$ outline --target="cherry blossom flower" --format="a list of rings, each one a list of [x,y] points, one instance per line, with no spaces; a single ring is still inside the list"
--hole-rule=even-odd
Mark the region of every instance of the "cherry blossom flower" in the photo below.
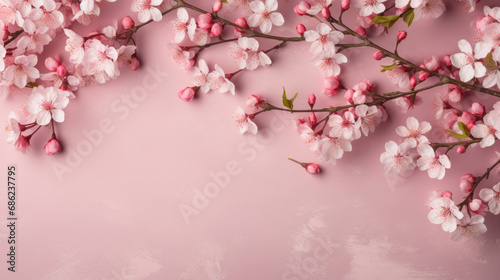
[[[495,215],[496,215],[500,214],[500,183],[499,183],[495,185],[494,185],[492,189],[486,188],[482,189],[479,193],[479,197],[485,202],[488,203],[488,207],[490,212]]]
[[[162,4],[163,0],[134,0],[131,6],[131,10],[134,12],[138,12],[138,20],[141,22],[146,22],[150,20],[151,19],[154,21],[160,21],[162,18],[162,14],[160,10],[159,11],[159,6]]]
[[[442,1],[443,0],[420,0],[421,4],[417,7],[416,6],[414,11],[415,15],[415,19],[419,19],[436,18],[440,17],[446,9],[446,7]]]
[[[5,24],[9,23],[10,24],[16,24],[19,26],[23,26],[24,20],[21,14],[14,6],[13,2],[8,0],[0,0],[0,20],[4,22]]]
[[[500,37],[499,39],[500,33],[500,23],[496,22],[492,22],[494,23],[489,24],[483,28],[482,33],[482,41],[487,45],[489,49],[488,51],[499,46],[500,44]]]
[[[320,53],[313,59],[312,63],[317,66],[319,66],[322,73],[325,77],[332,76],[339,76],[341,69],[339,64],[347,63],[347,57],[340,53],[336,53],[330,50],[325,51]]]
[[[250,116],[246,114],[242,108],[238,107],[237,107],[236,111],[233,114],[236,124],[240,129],[240,133],[242,134],[246,132],[253,133],[251,134],[256,134],[258,130],[258,128],[256,124],[251,120]]]
[[[117,67],[118,51],[114,47],[105,45],[100,41],[96,39],[92,39],[85,42],[86,48],[83,61],[85,64],[84,72],[83,70],[84,75],[93,75],[96,81],[101,84],[106,82],[109,78],[115,77]]]
[[[328,136],[320,140],[319,145],[319,149],[321,154],[321,158],[325,161],[329,162],[333,165],[335,164],[337,159],[339,159],[343,156],[344,152],[348,152],[352,151],[352,147],[351,142],[341,136],[339,131],[330,131]]]
[[[343,33],[332,29],[331,27],[324,23],[317,24],[316,30],[309,30],[305,31],[304,35],[306,42],[312,42],[310,49],[311,54],[317,54],[325,50],[330,50],[334,52],[335,50],[335,46],[338,42],[344,38]]]
[[[177,10],[177,18],[172,21],[172,26],[174,30],[175,34],[174,43],[179,43],[183,41],[185,37],[186,33],[188,29],[189,16],[185,8],[180,8],[178,9]]]
[[[39,27],[46,27],[50,29],[50,30],[54,30],[62,26],[65,20],[64,16],[61,11],[59,11],[60,4],[55,2],[54,0],[43,0],[43,8],[39,7],[34,9],[30,12],[29,19],[35,23]]]
[[[404,66],[400,65],[391,70],[385,72],[393,84],[397,84],[400,88],[407,89],[410,87],[410,80],[409,73],[405,70],[407,70]]]
[[[406,113],[416,105],[418,105],[422,103],[422,99],[421,97],[417,95],[414,100],[413,100],[411,96],[405,96],[398,98],[394,99],[394,102],[399,108],[402,113]]]
[[[26,153],[29,149],[31,147],[30,144],[31,135],[28,136],[20,135],[20,137],[15,141],[14,146],[15,149],[23,153]]]
[[[396,133],[400,136],[405,138],[405,142],[408,143],[411,148],[415,148],[420,144],[425,144],[429,143],[428,138],[423,135],[431,130],[431,126],[428,122],[424,121],[420,123],[417,119],[413,117],[409,117],[406,122],[406,126],[400,126],[396,128]]]
[[[421,157],[417,161],[417,165],[420,170],[427,170],[430,178],[435,178],[440,180],[444,177],[445,173],[445,169],[450,169],[451,165],[450,161],[447,155],[441,154],[443,155],[437,155],[434,150],[430,145],[426,144],[421,144],[417,147],[417,151]]]
[[[193,66],[194,62],[193,58],[195,54],[195,52],[191,49],[184,50],[176,44],[171,44],[167,45],[167,49],[168,47],[170,57],[183,69],[188,72]]]
[[[26,35],[23,36],[18,40],[17,45],[18,49],[33,52],[41,53],[43,50],[43,46],[47,45],[51,41],[51,37],[47,33],[49,29],[48,27],[42,26],[37,27],[32,21],[26,20],[24,23],[23,28]]]
[[[208,77],[209,69],[204,59],[199,59],[198,62],[198,67],[196,67],[196,66],[192,68],[192,72],[194,76],[194,82],[195,86],[200,87],[200,89],[203,93],[207,93],[210,89],[210,85],[208,81]]]
[[[459,221],[459,225],[455,231],[450,234],[451,240],[455,241],[459,241],[463,239],[475,238],[486,232],[488,228],[484,224],[484,217],[480,215],[473,215],[471,219],[468,214],[464,214],[464,217]]]
[[[453,232],[457,229],[457,225],[458,219],[462,219],[464,215],[458,208],[455,204],[454,201],[447,197],[441,197],[433,199],[428,206],[432,208],[428,215],[428,219],[431,223],[436,224],[441,224],[442,228],[445,232]]]
[[[463,52],[455,54],[450,57],[452,63],[454,67],[460,68],[459,74],[460,78],[463,82],[467,82],[471,80],[475,77],[478,78],[483,77],[486,73],[486,68],[482,63],[477,61],[477,60],[485,57],[488,53],[490,49],[488,47],[486,43],[480,42],[476,44],[474,54],[472,48],[469,42],[463,39],[458,42],[459,49]]]
[[[237,44],[231,44],[232,55],[237,61],[239,68],[242,69],[252,70],[256,69],[259,65],[264,66],[270,65],[271,61],[269,57],[263,52],[258,50],[259,46],[259,42],[254,38],[240,37]]]
[[[355,113],[358,118],[356,122],[365,136],[368,136],[369,132],[373,133],[376,127],[381,121],[382,116],[382,112],[378,108],[377,106],[372,106],[368,107],[368,106],[363,104],[356,107],[355,109]]]
[[[70,55],[70,61],[75,64],[78,64],[82,62],[84,55],[85,51],[83,47],[84,41],[83,37],[80,36],[73,31],[69,29],[64,29],[65,34],[68,38],[66,41],[65,51],[69,53]]]
[[[8,115],[8,122],[6,123],[5,130],[7,133],[7,143],[14,145],[14,143],[19,139],[22,130],[19,122],[19,118],[15,112],[10,112]]]
[[[379,14],[385,11],[386,8],[384,4],[381,3],[388,1],[386,0],[358,0],[358,5],[361,9],[359,13],[362,16],[369,16],[372,14]]]
[[[258,26],[262,32],[266,34],[270,32],[272,28],[272,25],[281,26],[284,24],[284,19],[280,12],[276,12],[278,5],[277,0],[265,0],[265,3],[259,0],[257,0],[250,3],[250,7],[253,12],[253,14],[248,17],[248,22],[249,26],[254,27]]]
[[[483,86],[487,88],[490,88],[496,85],[499,89],[500,87],[500,72],[499,68],[500,60],[500,48],[497,48],[492,54],[492,60],[488,61],[487,60],[486,69],[486,76],[484,80],[483,81]]]
[[[36,119],[37,124],[42,125],[47,125],[52,119],[57,122],[63,122],[65,118],[65,115],[63,110],[67,105],[69,101],[68,97],[68,93],[66,93],[53,87],[44,88],[40,86],[34,88],[26,104],[27,111],[34,115]]]
[[[256,110],[258,109],[260,104],[263,104],[267,102],[267,100],[260,97],[256,94],[253,94],[247,99],[246,104],[247,106]]]
[[[117,51],[118,55],[116,62],[118,67],[115,69],[115,73],[117,77],[120,74],[118,66],[119,67],[127,66],[132,64],[134,55],[136,52],[136,46],[132,45],[123,45],[119,47]]]
[[[35,67],[38,60],[36,55],[31,54],[27,56],[23,55],[18,56],[14,59],[14,63],[6,68],[2,75],[3,80],[12,81],[14,85],[20,88],[24,88],[28,82],[33,82],[40,77],[39,71]]]
[[[360,138],[361,134],[360,128],[361,122],[356,122],[353,114],[349,111],[345,111],[342,116],[338,115],[331,115],[328,121],[328,125],[331,127],[331,131],[334,131],[334,135],[339,135],[348,140],[355,140]]]
[[[208,43],[209,42],[209,38],[208,31],[198,27],[194,18],[191,18],[189,25],[187,27],[187,32],[189,37],[192,42],[200,46],[202,46]]]
[[[424,65],[427,70],[432,71],[434,72],[438,70],[440,66],[440,62],[438,58],[436,56],[432,56],[431,58],[424,60]]]
[[[311,128],[309,123],[304,123],[299,125],[299,130],[301,139],[303,139],[310,150],[314,152],[318,150],[319,145],[321,138],[321,136],[319,135]]]
[[[207,76],[208,81],[211,89],[214,90],[218,90],[220,94],[221,93],[230,92],[233,96],[235,93],[235,87],[233,83],[228,79],[227,79],[225,74],[222,68],[220,68],[216,63],[215,67],[215,71],[210,72]]]
[[[495,137],[500,139],[500,112],[494,110],[491,111],[483,117],[483,124],[475,124],[470,130],[471,134],[476,138],[482,138],[479,144],[483,148],[491,146],[495,143]]]
[[[416,165],[410,153],[410,146],[405,143],[398,145],[394,141],[390,141],[385,144],[385,152],[381,154],[380,158],[380,162],[385,165],[384,168],[385,173],[389,175],[402,174],[406,173],[415,169]]]

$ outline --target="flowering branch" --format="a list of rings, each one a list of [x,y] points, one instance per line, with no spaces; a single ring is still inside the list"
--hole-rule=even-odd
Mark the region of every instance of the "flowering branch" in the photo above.
[[[500,164],[500,159],[498,159],[495,163],[490,166],[480,177],[475,178],[472,188],[469,194],[465,197],[463,201],[457,205],[461,211],[464,206],[466,206],[470,215],[469,203],[473,200],[474,194],[475,191],[477,187],[483,179],[488,179],[489,176],[491,172],[496,166]]]
[[[392,52],[372,42],[371,40],[364,36],[360,35],[346,25],[340,21],[330,16],[327,20],[328,20],[333,27],[333,23],[337,24],[345,29],[344,33],[348,34],[362,40],[363,43],[356,44],[352,44],[340,48],[344,49],[354,47],[365,47],[367,46],[378,50],[382,52],[386,56],[391,58],[416,70],[425,72],[431,76],[439,78],[444,84],[451,84],[465,88],[485,93],[496,97],[500,97],[500,91],[498,91],[470,84],[451,78],[448,76],[437,73],[421,67],[399,56],[396,52]]]

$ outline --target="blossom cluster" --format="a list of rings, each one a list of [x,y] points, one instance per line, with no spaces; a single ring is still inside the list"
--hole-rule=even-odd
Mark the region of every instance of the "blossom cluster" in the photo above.
[[[24,153],[30,146],[30,139],[39,129],[52,123],[53,136],[44,147],[47,154],[54,154],[60,152],[61,148],[55,133],[53,122],[63,122],[65,118],[64,110],[79,88],[86,86],[103,83],[120,75],[120,66],[130,66],[134,71],[139,67],[139,61],[136,55],[136,47],[128,44],[128,40],[124,35],[132,31],[133,21],[130,17],[124,19],[119,29],[117,23],[92,32],[85,37],[78,34],[71,29],[72,22],[76,21],[82,24],[88,24],[100,15],[100,7],[106,2],[90,0],[81,2],[46,0],[42,1],[1,1],[0,6],[0,26],[2,26],[2,42],[0,46],[0,94],[5,97],[18,92],[25,88],[30,88],[30,94],[20,112],[10,112],[6,129],[9,143]],[[55,37],[59,33],[67,37],[65,50],[68,60],[64,62],[60,55],[46,58],[43,68],[39,66],[39,56],[43,53],[44,49]]]

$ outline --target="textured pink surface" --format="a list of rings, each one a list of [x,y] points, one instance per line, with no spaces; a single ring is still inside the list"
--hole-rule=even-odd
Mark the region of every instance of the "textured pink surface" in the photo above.
[[[492,157],[496,146],[461,156],[452,154],[453,167],[442,181],[429,179],[424,172],[417,172],[405,182],[385,178],[379,157],[387,140],[397,138],[394,129],[411,115],[434,123],[429,106],[434,91],[423,94],[426,103],[402,117],[391,103],[389,110],[393,117],[379,127],[373,136],[353,143],[353,152],[349,153],[334,166],[323,165],[323,174],[316,176],[309,175],[286,157],[308,162],[318,161],[296,134],[290,122],[293,116],[274,112],[256,120],[260,130],[257,136],[240,135],[232,120],[232,110],[243,105],[249,94],[256,93],[279,105],[282,85],[290,92],[300,92],[295,107],[306,107],[307,94],[317,92],[319,105],[343,103],[341,96],[327,97],[321,94],[322,79],[317,68],[309,63],[311,57],[306,43],[291,43],[281,50],[270,54],[273,64],[271,68],[248,72],[235,78],[237,96],[215,93],[201,94],[190,104],[177,99],[177,91],[191,84],[189,75],[178,69],[167,56],[165,46],[174,36],[169,28],[170,15],[160,23],[152,24],[139,32],[136,39],[143,66],[138,72],[125,71],[118,79],[101,86],[82,89],[66,109],[67,120],[57,128],[66,152],[56,156],[46,156],[40,148],[33,149],[29,155],[22,155],[6,144],[0,144],[1,181],[6,182],[6,165],[15,164],[18,170],[18,272],[8,273],[5,262],[6,236],[6,190],[0,194],[1,279],[45,280],[116,279],[215,279],[236,280],[275,279],[431,279],[498,279],[500,260],[500,223],[490,213],[487,217],[488,232],[479,239],[460,243],[452,242],[440,227],[428,223],[425,203],[430,191],[437,189],[458,192],[458,179],[464,173],[482,173]],[[496,1],[482,1],[475,13],[469,15],[453,1],[447,1],[448,12],[440,19],[414,23],[399,53],[415,61],[457,50],[456,42],[462,38],[472,40],[475,20],[482,14],[482,6]],[[382,91],[394,89],[371,56],[372,50],[347,51],[350,61],[341,76],[344,84],[351,85],[364,78],[372,79]],[[222,59],[226,55],[224,45],[203,52],[202,57],[212,66],[216,62],[228,72],[238,69],[231,59]],[[99,20],[94,27],[101,27],[129,13],[128,2],[105,5],[103,15],[114,15]],[[213,190],[206,206],[195,199],[222,172],[228,173],[223,189]],[[21,94],[0,103],[0,114],[5,118],[27,95]],[[293,1],[280,1],[280,11],[286,16],[288,26],[295,26],[302,18],[290,15]],[[392,46],[396,32],[406,27],[400,22],[383,38],[375,39],[383,46]],[[50,136],[47,129],[44,137],[35,137],[33,147],[41,147]],[[181,215],[181,207],[199,207],[190,217]],[[57,177],[56,167],[66,166],[67,172]],[[144,82],[154,87],[141,96]],[[486,184],[490,186],[499,181],[496,174]],[[273,33],[285,35],[284,28],[273,28]],[[311,29],[316,23],[311,20],[306,25]],[[65,38],[58,38],[54,44],[61,44]]]

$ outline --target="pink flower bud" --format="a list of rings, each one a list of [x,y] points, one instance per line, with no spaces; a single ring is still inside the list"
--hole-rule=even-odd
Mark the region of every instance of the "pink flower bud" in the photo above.
[[[315,114],[314,113],[313,111],[309,116],[309,122],[313,125],[315,125],[317,122],[317,118]]]
[[[365,30],[362,26],[358,26],[358,28],[354,30],[355,32],[356,33],[361,36],[366,37],[367,35]]]
[[[447,197],[451,199],[452,199],[452,193],[450,191],[446,191],[442,193],[441,196],[442,197]]]
[[[308,163],[305,168],[306,168],[306,171],[311,174],[315,174],[320,173],[321,170],[320,169],[318,164],[314,163]]]
[[[470,202],[469,203],[469,209],[474,213],[480,215],[485,215],[487,211],[487,207],[481,199],[474,199]]]
[[[43,148],[45,151],[47,155],[51,155],[60,153],[61,151],[61,146],[59,140],[55,138],[52,138],[45,144]]]
[[[188,102],[192,100],[195,94],[195,91],[193,87],[187,87],[179,92],[178,93],[178,97],[182,100],[186,102]]]
[[[221,22],[217,22],[213,24],[210,31],[213,36],[217,37],[221,35],[223,30],[223,27]]]
[[[480,199],[474,199],[469,203],[469,207],[471,211],[475,211],[479,210],[480,206],[481,208],[482,202]]]
[[[129,16],[125,16],[122,20],[122,27],[126,30],[128,30],[134,27],[135,25],[135,23],[133,19]]]
[[[477,102],[473,102],[475,103],[472,103],[471,108],[470,110],[473,115],[481,117],[482,116],[484,116],[485,112],[485,106]]]
[[[212,11],[215,13],[219,12],[222,8],[223,7],[223,3],[219,0],[217,0],[214,4],[212,8]]]
[[[348,102],[352,103],[353,101],[354,92],[356,92],[352,89],[348,89],[344,95],[344,97]]]
[[[399,31],[398,35],[397,36],[398,40],[400,41],[404,40],[407,36],[407,32],[405,31]]]
[[[417,81],[415,77],[411,77],[410,80],[410,86],[412,89],[415,88]]]
[[[140,66],[140,62],[137,56],[133,55],[131,58],[130,68],[132,71],[136,71]]]
[[[197,21],[197,23],[198,27],[204,30],[209,31],[212,25],[212,17],[210,13],[205,13],[207,14],[202,14],[198,16]]]
[[[383,52],[379,50],[380,51],[376,51],[373,55],[373,58],[378,61],[379,60],[381,60],[384,56]]]
[[[341,8],[344,10],[348,10],[350,7],[350,0],[342,0],[341,3]]]
[[[453,65],[452,64],[451,60],[450,55],[448,55],[448,54],[444,56],[442,60],[445,65],[449,67],[449,66]]]
[[[306,28],[303,24],[299,24],[296,26],[296,30],[299,35],[303,35],[305,33],[306,29]]]
[[[467,194],[471,192],[475,178],[472,174],[464,174],[460,179],[460,189],[462,192]]]
[[[308,97],[308,104],[309,104],[311,108],[315,105],[316,100],[316,96],[314,94],[310,94]]]
[[[240,26],[244,28],[248,28],[248,25],[246,19],[243,17],[240,17],[236,18],[234,22],[235,24]],[[241,32],[244,31],[238,28],[235,28],[238,32]]]
[[[62,77],[66,76],[67,72],[67,70],[65,66],[63,65],[59,65],[57,69],[57,74],[61,77]]]
[[[297,15],[302,16],[306,14],[307,12],[311,7],[312,6],[308,3],[304,1],[301,1],[299,4],[294,7],[294,11]]]
[[[323,17],[323,18],[328,19],[331,17],[331,13],[328,7],[323,7],[321,11],[321,13]]]
[[[472,128],[475,124],[475,122],[469,122],[467,125],[467,127],[470,131]]]
[[[419,80],[421,81],[425,81],[430,76],[429,73],[425,72],[421,72],[419,75]]]
[[[463,154],[467,151],[466,150],[465,146],[461,145],[457,147],[457,153],[459,154]]]
[[[56,72],[58,67],[61,65],[60,61],[56,58],[48,57],[45,61],[45,65],[47,69],[53,72]]]
[[[324,79],[324,88],[323,93],[326,95],[331,96],[337,93],[340,86],[340,81],[338,77],[336,76],[329,76]]]

